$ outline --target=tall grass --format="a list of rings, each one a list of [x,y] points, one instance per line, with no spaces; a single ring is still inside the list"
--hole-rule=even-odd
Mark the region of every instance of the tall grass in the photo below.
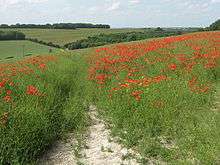
[[[200,34],[188,35],[180,37],[173,37],[165,39],[143,43],[122,45],[97,49],[90,59],[91,65],[89,70],[91,79],[97,84],[96,103],[101,110],[100,111],[108,120],[112,126],[113,134],[120,137],[125,145],[138,151],[145,157],[175,164],[219,164],[220,144],[219,140],[220,136],[220,116],[219,112],[213,111],[214,97],[216,93],[216,88],[220,83],[219,49],[216,40],[220,33],[198,33]]]
[[[72,130],[82,130],[86,122],[85,108],[83,104],[85,94],[84,87],[85,81],[81,81],[85,75],[80,69],[80,57],[71,58],[66,56],[57,56],[57,61],[55,62],[48,63],[45,71],[40,71],[35,67],[31,67],[35,70],[34,74],[30,75],[19,74],[20,77],[9,78],[18,86],[11,87],[7,85],[2,89],[0,108],[1,106],[0,114],[1,118],[0,131],[0,164],[27,164],[31,162],[46,150],[53,142],[59,138],[66,132]],[[28,95],[26,92],[26,85],[31,85],[37,88],[42,95]],[[12,90],[12,98],[7,104],[2,98],[4,97],[6,88]]]

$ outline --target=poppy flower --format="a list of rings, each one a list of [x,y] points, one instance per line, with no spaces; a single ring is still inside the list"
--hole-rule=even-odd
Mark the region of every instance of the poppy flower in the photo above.
[[[170,70],[171,70],[173,71],[177,69],[177,65],[173,63],[168,66]]]
[[[6,93],[8,95],[9,95],[13,92],[11,90],[7,90]]]
[[[38,95],[39,93],[38,89],[32,85],[31,85],[27,86],[26,94],[27,93],[29,95]]]
[[[9,102],[11,101],[12,97],[8,95],[4,97],[3,100],[8,103]]]

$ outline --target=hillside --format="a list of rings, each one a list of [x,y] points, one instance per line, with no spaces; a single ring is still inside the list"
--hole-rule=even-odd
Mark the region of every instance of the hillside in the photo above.
[[[53,42],[51,43],[62,45],[62,46],[68,43],[76,41],[82,39],[84,39],[90,36],[98,35],[104,33],[104,34],[119,33],[125,32],[140,31],[140,32],[145,30],[143,29],[100,29],[93,29],[95,28],[89,29],[78,29],[74,30],[56,29],[26,29],[18,28],[20,29],[13,28],[9,28],[11,29],[0,29],[5,31],[12,30],[19,31],[25,34],[26,36],[26,38],[34,38],[47,42]]]
[[[61,52],[57,54],[24,58],[14,62],[0,64],[0,84],[1,92],[0,96],[2,100],[0,106],[0,137],[2,141],[0,151],[0,164],[30,164],[36,161],[50,146],[54,146],[54,142],[70,132],[74,134],[67,142],[72,147],[68,148],[67,153],[74,153],[74,162],[85,161],[92,161],[93,152],[103,152],[109,155],[114,153],[113,146],[103,146],[99,144],[99,148],[87,147],[96,143],[96,130],[106,138],[103,143],[109,140],[97,127],[108,128],[114,138],[119,139],[117,143],[139,154],[140,158],[134,157],[128,153],[119,158],[123,160],[134,158],[138,164],[145,163],[195,164],[218,164],[220,147],[219,138],[220,115],[218,110],[213,110],[217,99],[216,90],[219,85],[220,50],[218,44],[219,32],[204,32],[136,42],[112,45],[104,47],[86,49],[82,50]],[[81,156],[81,150],[85,151],[86,157]],[[74,146],[71,145],[73,141],[78,141]],[[67,144],[61,143],[64,149]],[[92,137],[86,140],[85,137]],[[103,122],[97,118],[102,118]]]
[[[220,30],[220,19],[218,19],[218,20],[211,24],[208,29],[212,31]]]
[[[53,54],[54,53],[55,53],[59,50],[54,48],[42,45],[28,41],[0,41],[0,59],[2,60],[6,58],[21,58],[24,56],[31,55],[35,55],[50,54],[50,48]]]

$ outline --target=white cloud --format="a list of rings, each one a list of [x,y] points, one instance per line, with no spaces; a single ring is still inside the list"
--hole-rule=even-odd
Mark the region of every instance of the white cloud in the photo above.
[[[108,11],[112,11],[116,10],[120,8],[121,2],[119,1],[113,1],[113,2],[107,9]]]
[[[40,3],[48,1],[49,0],[0,0],[0,8],[3,7],[9,7],[13,5],[16,5],[22,3]]]
[[[220,0],[211,0],[211,3],[220,3]]]
[[[130,0],[129,2],[132,4],[138,4],[142,1],[138,0]]]

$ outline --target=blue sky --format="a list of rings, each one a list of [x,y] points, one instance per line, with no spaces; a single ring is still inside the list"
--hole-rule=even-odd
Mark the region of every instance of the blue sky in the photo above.
[[[5,23],[9,24],[22,23],[35,23],[37,24],[63,22],[81,22],[102,23],[109,24],[113,27],[155,27],[159,26],[164,27],[189,26],[207,26],[214,21],[220,18],[220,0],[0,0],[0,24]]]

